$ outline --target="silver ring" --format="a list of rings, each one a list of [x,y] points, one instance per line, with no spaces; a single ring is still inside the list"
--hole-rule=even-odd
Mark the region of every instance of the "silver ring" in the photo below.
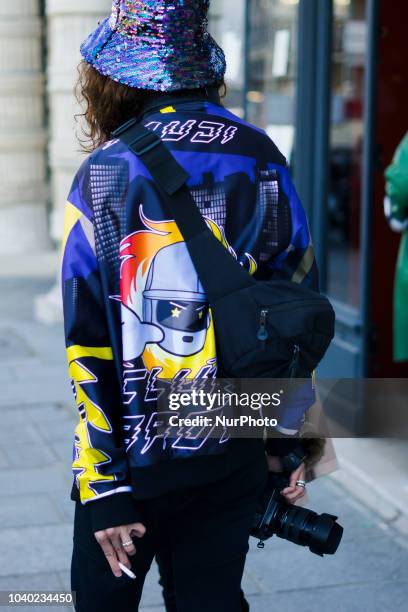
[[[303,480],[297,480],[296,482],[296,486],[298,486],[304,488],[306,487],[306,482]]]
[[[131,540],[129,540],[125,542],[122,542],[122,546],[125,547],[125,546],[129,546],[133,545],[133,541]]]

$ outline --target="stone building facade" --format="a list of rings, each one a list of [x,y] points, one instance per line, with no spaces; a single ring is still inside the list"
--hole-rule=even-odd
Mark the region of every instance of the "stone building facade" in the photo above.
[[[79,109],[73,94],[76,78],[80,44],[95,27],[98,21],[110,13],[112,0],[11,0],[0,0],[0,255],[46,252],[57,248],[62,237],[64,204],[74,175],[83,158],[75,135],[81,125],[74,118]],[[215,26],[218,17],[213,3],[211,23]]]
[[[0,253],[23,253],[28,251],[48,249],[50,245],[47,224],[46,151],[45,102],[45,81],[43,69],[43,44],[44,24],[40,12],[40,4],[38,0],[0,0]]]
[[[74,175],[84,157],[80,152],[76,134],[80,127],[74,116],[79,110],[74,95],[80,44],[96,26],[98,21],[110,14],[112,0],[5,0],[0,0],[0,256],[46,256],[58,253],[63,231],[63,214],[65,202]],[[55,286],[48,294],[38,296],[35,302],[35,313],[38,318],[50,322],[61,319],[61,293],[57,277]]]
[[[75,136],[76,126],[74,116],[78,109],[73,94],[80,43],[97,24],[98,19],[109,14],[112,0],[0,0],[0,254],[38,252],[54,249],[62,237],[63,209],[72,178],[81,161]]]
[[[83,154],[79,152],[75,133],[79,126],[74,117],[78,110],[73,91],[77,75],[77,66],[80,59],[79,48],[81,43],[95,27],[99,19],[109,14],[112,0],[47,0],[46,7],[47,38],[48,44],[47,77],[47,89],[49,104],[49,147],[48,151],[51,180],[51,194],[52,210],[50,218],[50,233],[53,240],[61,239],[63,207],[74,175],[83,158]]]

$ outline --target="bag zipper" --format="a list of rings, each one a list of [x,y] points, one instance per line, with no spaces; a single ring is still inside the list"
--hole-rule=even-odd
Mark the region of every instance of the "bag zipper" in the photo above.
[[[261,310],[261,317],[263,312],[277,312],[283,310],[292,310],[300,307],[312,305],[318,306],[320,301],[320,306],[330,310],[331,308],[330,304],[318,299],[308,299],[310,300],[292,301],[284,302],[278,305],[269,307]],[[291,306],[287,306],[287,304],[292,304]]]
[[[257,333],[257,337],[262,343],[264,349],[265,347],[265,343],[269,336],[266,326],[268,312],[274,309],[262,309],[260,312],[259,328]],[[292,356],[289,368],[289,378],[291,379],[295,378],[298,367],[300,355],[300,346],[294,343],[293,348]],[[312,301],[308,301],[309,304]]]
[[[261,341],[264,345],[269,336],[266,326],[267,318],[269,312],[278,312],[284,310],[291,310],[305,306],[316,305],[320,302],[322,307],[323,305],[325,309],[331,309],[331,306],[325,302],[322,301],[318,299],[313,299],[298,301],[294,304],[293,302],[285,302],[278,305],[266,308],[262,308],[260,312],[259,326],[257,334],[257,339]],[[293,304],[288,307],[287,304]]]
[[[257,337],[263,344],[265,347],[265,342],[269,336],[269,334],[266,328],[266,324],[268,312],[268,309],[262,309],[260,312],[259,328],[257,333]]]

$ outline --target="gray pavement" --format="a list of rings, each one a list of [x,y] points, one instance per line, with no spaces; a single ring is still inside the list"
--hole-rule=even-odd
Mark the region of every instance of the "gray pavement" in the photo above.
[[[68,379],[61,325],[46,326],[33,321],[33,298],[51,286],[51,281],[43,278],[28,279],[22,275],[17,279],[2,277],[0,281],[0,471],[0,590],[56,590],[69,588],[69,571],[72,537],[73,504],[69,498],[72,436],[77,417]],[[341,480],[326,476],[309,485],[309,507],[338,515],[345,529],[343,541],[336,555],[322,559],[300,547],[276,538],[269,541],[263,551],[256,549],[256,541],[252,542],[243,584],[254,612],[268,612],[274,610],[313,612],[334,609],[339,612],[385,612],[405,607],[408,596],[408,541],[394,528],[393,517],[377,513],[367,508],[350,493]],[[154,567],[148,576],[141,609],[145,611],[162,611],[161,595],[157,583],[157,573]],[[20,611],[36,609],[19,607]],[[63,610],[48,606],[47,610]]]

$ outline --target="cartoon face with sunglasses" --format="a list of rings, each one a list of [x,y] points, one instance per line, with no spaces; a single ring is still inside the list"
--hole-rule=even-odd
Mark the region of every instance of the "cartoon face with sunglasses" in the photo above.
[[[151,264],[143,293],[143,322],[138,318],[136,313],[125,307],[122,311],[122,318],[125,354],[125,359],[129,360],[134,359],[142,353],[147,343],[155,343],[169,353],[179,356],[191,356],[203,350],[210,321],[209,304],[184,242],[179,242],[165,247],[158,251]]]

